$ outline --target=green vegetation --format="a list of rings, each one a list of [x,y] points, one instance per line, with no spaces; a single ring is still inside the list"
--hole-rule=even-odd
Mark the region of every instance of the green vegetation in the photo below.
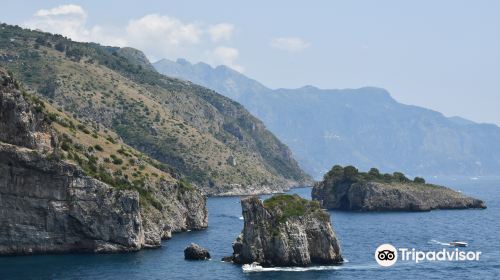
[[[335,165],[330,171],[325,174],[323,180],[332,182],[335,184],[350,183],[369,182],[371,181],[383,183],[403,183],[417,185],[434,186],[426,183],[424,178],[419,177],[415,177],[415,179],[411,180],[404,175],[403,173],[399,172],[395,172],[392,174],[381,174],[377,168],[371,168],[368,173],[363,172],[359,172],[355,167],[349,166],[343,167],[339,165]]]
[[[54,110],[49,104],[45,104],[40,98],[28,93],[18,86],[24,98],[41,117],[51,125],[57,133],[60,144],[52,154],[47,155],[47,159],[59,159],[71,161],[75,163],[89,176],[97,179],[115,188],[125,190],[136,190],[139,194],[142,205],[150,205],[161,211],[164,207],[155,197],[154,190],[146,187],[149,171],[153,177],[159,177],[158,172],[163,172],[150,165],[149,162],[161,165],[154,160],[146,157],[139,152],[118,143],[112,145],[111,149],[121,154],[132,157],[131,153],[147,160],[139,167],[144,173],[132,181],[129,180],[127,175],[120,169],[113,171],[113,166],[108,164],[122,165],[124,161],[113,153],[107,158],[103,158],[104,152],[103,144],[92,144],[87,141],[105,141],[104,137],[84,136],[89,134],[87,127],[83,124],[64,116],[63,114]],[[186,182],[182,182],[185,189],[194,188]],[[162,179],[165,179],[167,173],[162,173]],[[129,159],[137,162],[138,159]],[[38,154],[37,150],[32,153]],[[163,166],[166,171],[168,167]]]
[[[419,177],[415,177],[414,180],[415,183],[422,184],[426,184],[426,182],[424,178]]]
[[[278,215],[277,220],[280,223],[285,222],[288,218],[300,216],[304,215],[309,212],[313,212],[318,211],[322,213],[320,205],[317,201],[311,201],[304,199],[297,195],[279,194],[281,195],[275,195],[268,199],[264,201],[264,207],[269,211],[277,215]]]
[[[123,164],[123,160],[115,155],[113,154],[110,155],[110,156],[112,163],[116,165],[120,165]]]
[[[178,186],[180,190],[184,192],[186,191],[190,191],[194,190],[194,187],[185,179],[183,178],[178,181]]]

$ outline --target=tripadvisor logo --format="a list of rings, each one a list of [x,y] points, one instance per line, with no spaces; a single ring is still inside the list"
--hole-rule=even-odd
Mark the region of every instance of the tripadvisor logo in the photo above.
[[[394,265],[396,262],[398,257],[396,248],[393,245],[389,244],[382,244],[376,249],[375,254],[375,259],[379,265],[386,267]]]
[[[394,265],[398,260],[403,261],[409,261],[417,263],[424,261],[479,261],[482,252],[478,251],[464,251],[457,248],[453,250],[448,250],[444,248],[438,251],[420,251],[415,249],[403,248],[396,249],[392,244],[382,244],[375,250],[375,259],[379,265],[386,267]]]

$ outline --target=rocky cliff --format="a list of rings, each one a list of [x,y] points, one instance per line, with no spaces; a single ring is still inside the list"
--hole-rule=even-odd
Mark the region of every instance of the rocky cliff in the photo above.
[[[232,259],[234,263],[243,264],[248,264],[256,262],[264,266],[307,266],[313,264],[335,264],[343,262],[339,244],[331,224],[329,214],[320,208],[318,203],[305,200],[296,195],[277,195],[263,202],[256,197],[243,198],[241,202],[244,221],[244,227],[242,232],[233,244],[233,254]]]
[[[160,183],[159,188],[153,193],[160,206],[147,205],[141,209],[145,234],[145,247],[159,247],[162,239],[168,239],[172,237],[172,233],[190,230],[200,230],[208,227],[208,212],[206,206],[206,197],[198,190],[193,187],[180,184],[173,184]]]
[[[112,252],[139,250],[144,243],[144,235],[139,207],[139,196],[137,192],[129,191],[118,191],[99,181],[84,175],[76,166],[48,158],[31,149],[0,143],[0,254],[22,254],[75,251]]]
[[[157,163],[110,137],[106,138],[94,131],[92,137],[83,124],[52,111],[47,104],[28,94],[4,71],[0,68],[0,255],[75,252],[114,252],[135,251],[145,247],[158,247],[162,239],[171,237],[172,232],[203,228],[207,227],[206,199],[200,192],[188,184],[173,178],[167,173],[154,167]],[[130,158],[127,166],[118,166],[121,162],[118,157],[100,158],[104,150],[101,144],[109,151],[119,149]],[[125,173],[131,166],[141,174],[146,173],[146,178],[130,182]],[[140,169],[133,166],[136,161],[141,161]],[[72,124],[68,129],[60,124]],[[154,171],[150,177],[148,171]],[[155,180],[148,177],[159,178]]]
[[[33,149],[52,151],[53,147],[56,143],[53,131],[45,120],[40,103],[33,104],[29,103],[19,91],[19,84],[8,75],[4,71],[0,69],[0,132],[0,140],[8,143]]]
[[[387,174],[379,174],[378,170],[373,168],[367,173],[362,173],[352,166],[345,167],[335,166],[324,176],[324,180],[315,185],[312,191],[312,198],[320,202],[323,207],[331,209],[370,211],[429,211],[433,209],[455,209],[478,208],[486,208],[484,201],[466,196],[449,188],[425,183],[424,179],[418,177],[411,181],[401,173]]]

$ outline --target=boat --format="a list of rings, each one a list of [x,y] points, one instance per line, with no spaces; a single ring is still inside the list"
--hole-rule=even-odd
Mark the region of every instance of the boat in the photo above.
[[[461,247],[467,247],[468,245],[468,243],[460,241],[453,241],[449,243],[450,246]]]
[[[262,266],[258,262],[254,262],[251,264],[244,264],[242,267],[243,272],[259,272],[264,270]]]

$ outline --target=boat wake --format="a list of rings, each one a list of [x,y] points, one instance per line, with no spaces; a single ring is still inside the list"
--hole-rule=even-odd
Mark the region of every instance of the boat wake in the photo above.
[[[221,214],[217,215],[217,217],[224,218],[234,219],[243,220],[243,217],[240,216],[236,216],[224,214]]]
[[[263,267],[259,265],[255,264],[246,264],[242,266],[242,271],[246,273],[263,272],[304,272],[308,271],[339,270],[360,270],[375,269],[380,267],[377,265],[342,265],[322,266],[300,267]]]
[[[450,244],[445,242],[441,242],[433,239],[431,240],[427,243],[432,244],[436,244],[446,246],[450,246]]]

